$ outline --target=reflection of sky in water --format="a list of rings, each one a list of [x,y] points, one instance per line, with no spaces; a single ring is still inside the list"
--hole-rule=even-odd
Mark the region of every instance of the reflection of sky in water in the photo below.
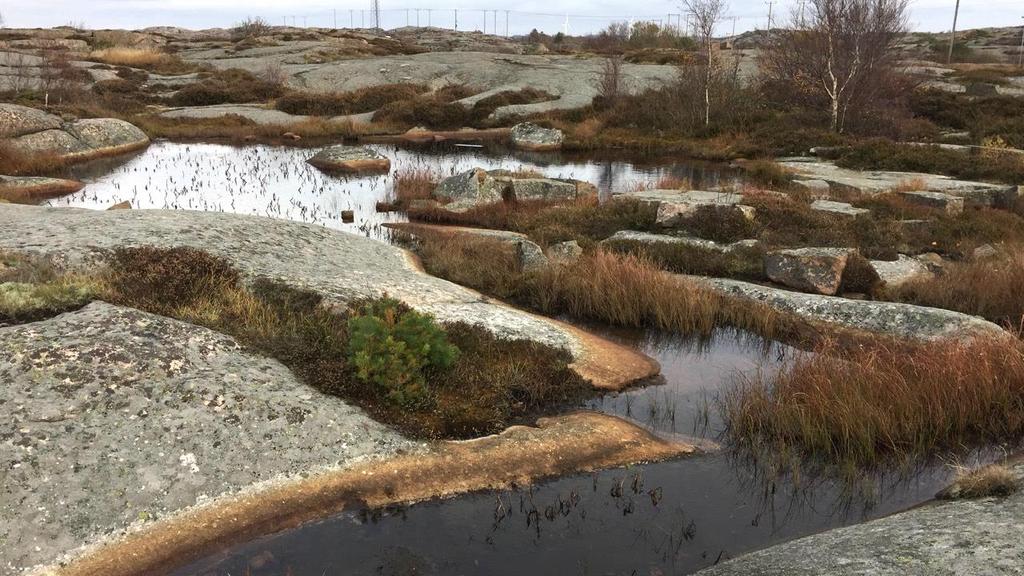
[[[348,512],[233,547],[173,572],[174,576],[198,574],[225,576],[246,573],[254,557],[269,565],[264,571],[250,571],[255,576],[286,573],[301,574],[476,574],[492,576],[531,574],[578,574],[653,575],[686,574],[740,554],[805,535],[890,514],[922,502],[946,484],[951,473],[945,465],[867,477],[857,486],[804,472],[797,483],[791,476],[772,476],[750,459],[734,457],[729,451],[713,451],[691,457],[548,480],[526,489],[476,492],[451,499],[430,501],[376,516]],[[713,441],[722,428],[713,404],[714,394],[727,388],[737,374],[762,368],[770,371],[795,353],[790,347],[720,332],[708,342],[700,343],[631,330],[602,330],[602,335],[636,347],[660,361],[665,382],[594,400],[587,405],[607,413],[622,415],[663,434],[691,434],[700,427],[704,402],[712,402],[707,431]],[[671,405],[677,413],[674,420],[664,417]]]
[[[80,169],[77,174],[88,186],[76,194],[50,201],[49,205],[103,209],[127,200],[136,208],[165,208],[229,212],[289,219],[323,225],[350,232],[378,236],[380,223],[405,220],[401,214],[376,212],[376,203],[389,197],[393,189],[395,173],[427,168],[445,177],[474,167],[536,170],[552,177],[575,178],[595,183],[604,194],[644,183],[650,184],[666,173],[701,180],[705,172],[688,163],[666,162],[644,167],[621,161],[567,160],[558,154],[488,152],[480,148],[450,146],[441,150],[400,148],[382,145],[370,146],[392,159],[391,174],[359,177],[328,175],[305,163],[319,148],[255,146],[237,147],[215,144],[186,144],[159,142],[119,165],[103,163]],[[355,220],[351,225],[341,222],[341,211],[354,210]]]

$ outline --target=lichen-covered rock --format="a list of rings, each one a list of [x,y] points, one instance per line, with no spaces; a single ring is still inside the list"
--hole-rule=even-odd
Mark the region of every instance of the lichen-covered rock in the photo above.
[[[896,287],[912,280],[934,275],[927,265],[916,259],[900,254],[896,261],[871,260],[870,265],[886,286]]]
[[[464,210],[476,205],[485,204],[502,201],[504,185],[489,176],[488,172],[479,168],[475,168],[454,175],[441,180],[433,192],[436,199],[451,202],[446,208],[455,211],[460,209]]]
[[[734,214],[749,221],[757,214],[753,207],[742,204],[743,196],[739,194],[720,192],[695,190],[687,191],[663,189],[654,189],[628,192],[618,195],[618,197],[633,199],[645,204],[657,207],[656,224],[666,228],[672,228],[680,226],[702,209],[713,209]]]
[[[0,103],[0,138],[11,138],[52,129],[59,129],[63,123],[60,117],[53,115],[41,110],[15,104]]]
[[[980,336],[1006,336],[1007,332],[995,324],[973,316],[942,309],[891,302],[855,300],[838,297],[803,293],[735,280],[685,276],[724,295],[762,303],[777,311],[794,315],[810,322],[878,334],[892,335],[904,338],[922,340],[935,340],[947,338],[970,338]]]
[[[1020,536],[1024,529],[1024,491],[1002,498],[990,497],[973,500],[937,501],[896,514],[861,524],[835,529],[749,553],[698,572],[699,576],[905,576],[1015,576],[1021,574],[1024,543]],[[1018,478],[1024,475],[1024,466],[1018,464],[1012,471]]]
[[[12,148],[25,154],[50,154],[74,161],[123,153],[145,147],[150,140],[139,128],[123,120],[110,118],[102,118],[78,120],[64,124],[59,118],[47,114],[42,121],[20,125],[24,128],[31,125],[34,129],[30,130],[26,129],[20,130],[20,134],[10,139],[9,143]]]
[[[923,191],[943,193],[964,198],[965,204],[979,206],[1009,207],[1014,203],[1019,193],[1015,185],[995,184],[983,182],[960,180],[940,175],[911,172],[883,171],[861,171],[842,168],[831,162],[820,161],[812,158],[792,158],[778,162],[784,167],[797,173],[804,179],[814,179],[823,181],[829,184],[831,188],[869,195],[873,195],[898,190],[906,186],[908,182],[919,183]]]
[[[332,146],[322,150],[309,159],[308,163],[322,170],[352,173],[383,172],[390,170],[390,159],[370,148],[353,146]]]
[[[854,207],[848,203],[818,199],[814,201],[810,206],[812,210],[814,210],[840,216],[854,217],[870,213],[868,209]]]
[[[481,299],[478,293],[419,271],[402,249],[360,236],[293,221],[223,213],[167,210],[126,210],[104,211],[0,204],[0,249],[25,250],[53,257],[71,267],[90,267],[102,264],[108,250],[122,246],[195,247],[227,259],[249,280],[264,277],[288,280],[289,284],[321,293],[327,306],[343,306],[355,299],[379,296],[385,292],[419,310],[433,314],[442,322],[461,321],[485,327],[499,337],[527,339],[580,354],[583,346],[574,334],[543,319]]]
[[[561,148],[564,138],[563,134],[560,130],[544,128],[532,123],[527,122],[515,125],[511,130],[511,136],[513,144],[518,148],[526,150],[541,151],[557,150]]]
[[[917,191],[907,191],[898,193],[902,199],[910,204],[939,209],[951,215],[961,214],[964,209],[964,198],[939,192]]]
[[[802,190],[810,195],[813,199],[825,199],[829,197],[831,189],[828,182],[820,179],[794,179],[791,184],[796,188]]]
[[[583,250],[576,240],[557,243],[548,247],[548,255],[550,259],[562,262],[571,262],[576,260],[583,254]]]
[[[695,237],[660,234],[629,230],[618,231],[608,238],[602,241],[602,244],[614,244],[623,242],[645,244],[679,244],[724,253],[728,253],[741,248],[754,248],[758,245],[758,241],[753,239],[743,240],[728,244],[724,244],[713,241]]]
[[[596,195],[596,187],[588,183],[576,180],[547,178],[532,176],[521,176],[516,173],[505,170],[486,170],[475,168],[443,179],[434,190],[435,198],[449,202],[445,207],[448,211],[462,211],[474,206],[501,201],[546,200],[552,201],[569,200],[587,196]]]
[[[123,120],[112,118],[94,118],[74,121],[65,129],[71,134],[77,137],[87,150],[107,154],[137,149],[148,144],[148,138],[144,132],[132,124]]]
[[[419,447],[340,399],[317,392],[299,381],[281,363],[248,353],[232,338],[194,325],[103,303],[93,303],[80,310],[41,322],[0,329],[0,420],[0,461],[5,471],[0,477],[0,567],[18,569],[55,561],[60,555],[137,522],[154,520],[213,497],[262,481],[350,463],[368,456],[385,456]]]
[[[84,188],[84,183],[78,181],[47,177],[5,176],[0,176],[0,199],[8,201],[22,202],[26,201],[30,202],[72,194]]]
[[[833,295],[838,291],[849,256],[853,253],[853,249],[837,248],[822,248],[811,247],[805,248],[770,251],[765,258],[765,273],[770,280],[791,288],[824,295]]]

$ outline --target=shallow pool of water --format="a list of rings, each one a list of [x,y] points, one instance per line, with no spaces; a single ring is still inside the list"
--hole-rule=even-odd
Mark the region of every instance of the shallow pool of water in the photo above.
[[[376,204],[391,198],[396,174],[425,168],[445,177],[474,167],[536,170],[548,176],[581,179],[595,184],[604,196],[641,184],[650,185],[665,175],[688,179],[698,186],[712,186],[736,180],[734,172],[721,165],[667,158],[622,160],[606,157],[520,152],[494,145],[480,148],[441,144],[411,147],[369,145],[392,160],[392,169],[388,175],[344,176],[325,174],[305,162],[320,149],[257,145],[240,147],[218,144],[155,142],[145,150],[130,157],[99,162],[76,168],[72,175],[87,183],[81,192],[47,202],[53,206],[73,206],[100,209],[128,200],[134,208],[164,208],[229,212],[289,219],[382,238],[381,223],[405,221],[401,213],[377,213]],[[355,217],[352,223],[343,222],[341,212],[352,209]]]
[[[948,482],[950,472],[942,467],[925,468],[907,479],[892,475],[869,479],[857,490],[829,479],[805,479],[798,485],[790,478],[771,478],[750,461],[741,461],[723,450],[678,460],[560,478],[517,491],[483,492],[384,511],[349,512],[235,547],[178,570],[177,575],[281,574],[304,575],[341,574],[624,574],[687,574],[724,559],[789,539],[889,514],[925,501]],[[687,436],[696,433],[704,442],[713,443],[722,427],[712,397],[742,371],[771,368],[793,351],[783,346],[725,335],[701,344],[620,330],[605,335],[632,344],[662,363],[664,382],[591,401],[589,408],[626,417],[663,434]]]

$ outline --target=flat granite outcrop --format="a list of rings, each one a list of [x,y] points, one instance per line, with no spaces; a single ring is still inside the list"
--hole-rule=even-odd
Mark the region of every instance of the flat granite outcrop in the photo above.
[[[692,276],[684,276],[713,290],[726,295],[763,303],[773,309],[794,315],[812,323],[821,323],[841,328],[918,340],[936,340],[946,338],[967,338],[981,336],[1004,336],[1008,333],[995,324],[977,317],[947,310],[892,302],[855,300],[832,296],[802,293],[735,280]]]
[[[338,398],[322,394],[301,382],[281,363],[246,352],[232,338],[198,326],[96,301],[80,310],[31,324],[0,329],[0,467],[0,574],[15,574],[24,568],[55,561],[66,552],[136,524],[160,518],[203,501],[256,483],[306,473],[318,468],[345,466],[364,459],[424,449]]]
[[[187,246],[202,249],[229,260],[248,280],[264,277],[283,281],[295,287],[312,290],[322,295],[327,305],[342,306],[355,299],[378,296],[386,292],[420,310],[434,314],[440,321],[463,321],[487,327],[499,337],[530,339],[579,354],[581,350],[578,338],[544,319],[500,306],[463,287],[418,271],[404,250],[368,238],[294,221],[222,213],[169,210],[132,210],[104,211],[12,205],[0,205],[0,248],[49,255],[73,267],[88,266],[101,262],[106,252],[117,247],[147,245],[162,247]]]
[[[780,160],[780,165],[795,172],[803,179],[808,178],[827,182],[832,190],[872,195],[901,190],[911,182],[926,192],[937,192],[953,196],[962,197],[965,204],[979,206],[1010,207],[1017,198],[1018,192],[1016,185],[995,184],[982,182],[959,180],[946,176],[925,173],[877,170],[861,171],[839,167],[835,163],[811,158],[793,158]]]
[[[1007,576],[1020,574],[1024,553],[1024,491],[1003,498],[989,497],[974,500],[936,501],[916,508],[862,524],[831,530],[744,555],[698,572],[699,576],[967,576]],[[1024,466],[1018,465],[1013,469],[1018,478],[1024,475]]]

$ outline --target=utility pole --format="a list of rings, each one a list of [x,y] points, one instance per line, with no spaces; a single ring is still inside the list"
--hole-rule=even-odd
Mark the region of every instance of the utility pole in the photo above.
[[[505,10],[505,35],[507,39],[510,35],[509,30],[509,10]]]
[[[350,14],[350,23],[349,27],[350,29],[354,29],[354,11],[355,10],[351,9],[349,10]]]
[[[428,23],[427,26],[431,28],[431,23],[432,17],[431,19],[432,13],[432,9],[427,8],[427,13],[428,17],[427,19]]]
[[[381,29],[380,8],[380,4],[379,0],[373,0],[373,15],[374,27],[377,29]]]
[[[406,10],[405,8],[406,20],[406,27],[408,27],[410,23],[410,12],[408,8]]]
[[[958,16],[959,6],[960,0],[956,0],[954,16],[948,52],[947,61],[947,65],[951,63],[955,40],[956,28]]]
[[[336,9],[332,9],[333,13],[333,28],[337,30],[337,11]]]
[[[458,29],[458,9],[454,9],[454,30],[457,31]]]
[[[769,37],[772,29],[772,11],[773,5],[776,0],[767,0],[766,3],[768,6],[768,20],[767,33]]]
[[[563,32],[564,36],[568,37],[569,33],[569,16],[567,12],[565,15],[564,25],[564,29]]]

